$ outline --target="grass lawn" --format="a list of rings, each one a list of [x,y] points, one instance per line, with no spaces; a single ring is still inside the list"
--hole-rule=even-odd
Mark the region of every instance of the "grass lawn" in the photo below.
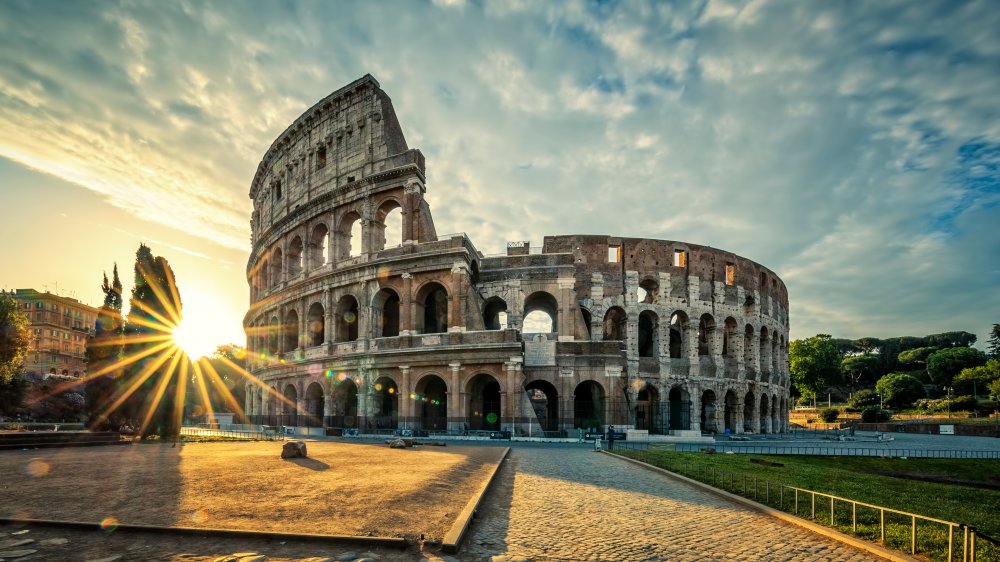
[[[743,495],[743,477],[747,479],[747,497],[754,498],[753,481],[757,481],[757,500],[765,503],[765,482],[769,482],[771,490],[769,505],[779,507],[778,484],[808,489],[862,502],[973,526],[991,537],[1000,538],[1000,461],[981,459],[893,459],[854,457],[764,456],[759,455],[684,453],[675,452],[666,447],[647,451],[622,451],[625,455],[644,460],[662,468],[704,481]],[[943,526],[918,522],[918,553],[945,560],[947,551],[947,529]],[[910,552],[910,518],[887,515],[888,531],[887,546]],[[858,507],[858,535],[873,540],[879,540],[878,511]],[[841,502],[835,504],[835,528],[851,533],[851,505]],[[830,525],[830,504],[828,498],[816,497],[816,521]],[[1000,560],[1000,550],[980,542],[980,560]],[[800,494],[799,516],[811,517],[811,495]],[[793,494],[786,490],[782,510],[794,512]],[[961,537],[956,534],[956,548],[960,547]],[[753,463],[752,459],[765,461],[770,464]]]

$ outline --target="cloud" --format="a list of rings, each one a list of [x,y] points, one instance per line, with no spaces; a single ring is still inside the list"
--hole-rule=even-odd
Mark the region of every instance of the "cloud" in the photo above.
[[[954,327],[984,332],[996,320],[998,272],[981,264],[999,256],[996,149],[1000,140],[999,74],[1000,13],[979,3],[880,3],[849,7],[793,2],[712,2],[702,4],[485,2],[302,4],[287,5],[247,3],[155,5],[68,3],[55,10],[8,2],[0,5],[0,154],[103,194],[116,206],[233,248],[248,248],[249,182],[265,149],[282,130],[317,99],[370,71],[391,97],[409,143],[428,156],[428,196],[440,232],[467,231],[486,254],[501,251],[505,240],[529,239],[538,246],[546,233],[599,233],[674,239],[726,248],[775,269],[789,285],[793,338],[826,331],[844,336],[922,334]]]

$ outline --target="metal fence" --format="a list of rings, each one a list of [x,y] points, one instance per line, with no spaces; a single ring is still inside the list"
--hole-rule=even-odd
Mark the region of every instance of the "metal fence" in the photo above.
[[[759,481],[757,477],[691,462],[683,465],[679,470],[671,465],[668,469],[721,489],[744,496],[798,516],[808,515],[811,520],[833,527],[846,527],[848,506],[851,533],[872,540],[876,539],[885,546],[899,550],[907,549],[912,554],[928,554],[937,539],[935,533],[926,527],[931,526],[947,533],[947,562],[976,562],[984,551],[988,554],[983,560],[1000,560],[1000,541],[981,532],[974,526],[934,518],[807,489],[768,481]],[[653,466],[658,466],[648,443],[619,442],[614,443],[612,450]],[[892,529],[898,541],[901,526],[908,527],[908,544],[901,547],[887,543],[887,532]],[[876,519],[878,531],[874,537],[859,533],[859,507],[863,526],[866,522],[874,529]],[[923,530],[924,550],[919,543],[918,522]],[[817,497],[823,504],[817,512]],[[838,506],[842,514],[838,521]]]
[[[941,450],[914,448],[839,447],[819,445],[815,446],[797,445],[782,446],[778,445],[750,445],[717,443],[709,445],[692,443],[664,443],[641,441],[616,441],[616,449],[620,446],[628,449],[647,450],[651,447],[670,449],[679,452],[700,452],[709,447],[717,453],[772,455],[833,456],[854,456],[896,458],[982,459],[1000,459],[1000,451],[982,450]]]
[[[283,440],[285,437],[281,427],[275,427],[263,426],[261,431],[218,429],[186,426],[181,428],[180,434],[183,435],[205,437],[221,437],[237,439],[256,440]]]

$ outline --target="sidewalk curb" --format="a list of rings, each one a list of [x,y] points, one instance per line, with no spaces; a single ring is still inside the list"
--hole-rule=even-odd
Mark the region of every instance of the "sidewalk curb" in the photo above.
[[[836,541],[840,542],[887,560],[895,562],[920,562],[921,559],[915,558],[862,539],[856,538],[833,529],[776,509],[771,507],[673,472],[633,459],[604,450],[601,451],[606,454],[635,464],[646,469],[683,482],[723,498],[803,528]]]
[[[114,526],[114,531],[123,531],[233,538],[272,539],[336,543],[383,547],[406,548],[408,544],[405,538],[346,535],[335,535],[300,533],[285,533],[281,532],[208,528],[176,527],[119,523]],[[73,528],[93,531],[101,528],[100,523],[63,520],[55,520],[0,517],[0,524]]]
[[[472,497],[458,516],[450,529],[445,536],[442,542],[442,551],[448,554],[454,554],[458,552],[476,514],[478,508],[495,479],[498,472],[510,453],[510,447],[506,447],[500,458],[494,466],[490,474],[485,480],[476,494]]]

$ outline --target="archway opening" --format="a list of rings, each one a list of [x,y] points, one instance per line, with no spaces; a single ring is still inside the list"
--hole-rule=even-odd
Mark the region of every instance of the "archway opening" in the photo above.
[[[620,341],[624,343],[627,337],[627,329],[626,325],[627,319],[627,315],[623,309],[619,307],[611,307],[605,314],[603,326],[603,341]]]
[[[299,318],[296,310],[290,310],[286,315],[282,331],[283,335],[283,351],[287,353],[298,348],[298,330]]]
[[[687,332],[689,324],[687,316],[682,312],[676,312],[671,316],[670,325],[670,336],[669,349],[670,357],[676,359],[682,358],[684,354],[683,348],[684,338]]]
[[[312,427],[322,427],[324,420],[324,395],[322,387],[319,383],[313,382],[307,388],[305,396],[304,410],[306,414],[305,425]]]
[[[378,429],[395,429],[398,427],[399,395],[398,388],[394,380],[388,377],[381,377],[375,380],[373,388],[373,401],[372,408],[375,427]]]
[[[313,229],[309,244],[310,252],[309,263],[311,268],[318,268],[328,263],[329,257],[329,253],[328,246],[329,242],[328,229],[325,224],[319,224]]]
[[[296,276],[302,271],[303,247],[302,239],[296,235],[288,246],[287,267],[289,278]]]
[[[480,373],[471,379],[468,384],[467,390],[469,397],[467,425],[470,430],[499,430],[501,426],[501,392],[500,385],[494,377],[485,373]]]
[[[336,341],[341,342],[354,341],[358,339],[359,309],[357,300],[351,295],[345,295],[339,300],[337,308],[337,323],[335,333],[336,337]]]
[[[522,333],[552,333],[558,331],[558,302],[555,297],[544,291],[533,292],[525,301],[524,308],[525,313],[522,324]]]
[[[669,406],[669,430],[690,430],[690,407],[691,405],[689,392],[680,387],[673,387],[668,394]]]
[[[446,431],[448,427],[447,414],[448,410],[447,399],[447,386],[443,379],[435,375],[427,375],[419,381],[413,399],[417,401],[421,427],[424,431]]]
[[[483,314],[484,326],[486,330],[501,330],[508,328],[507,319],[507,312],[508,308],[506,303],[503,299],[494,296],[488,299],[485,303],[483,309]]]
[[[267,332],[268,350],[270,354],[274,355],[278,353],[279,338],[281,327],[279,320],[276,316],[272,317],[268,326],[267,327]]]
[[[743,412],[744,432],[753,432],[753,423],[755,412],[755,408],[756,400],[753,391],[749,391],[744,398]]]
[[[376,214],[376,225],[377,231],[375,235],[377,246],[376,250],[401,246],[403,242],[402,238],[403,234],[402,221],[402,208],[395,200],[389,200],[382,204],[379,208]]]
[[[635,412],[635,421],[637,429],[645,429],[651,434],[663,434],[668,428],[664,422],[665,418],[662,410],[659,391],[653,386],[647,382],[643,388],[638,391]]]
[[[285,399],[282,403],[282,409],[278,424],[285,426],[296,426],[298,421],[297,403],[297,390],[294,385],[289,384],[284,388],[283,395]]]
[[[448,296],[444,287],[437,283],[430,283],[421,289],[417,299],[417,317],[421,324],[419,332],[426,334],[447,332],[448,314]]]
[[[716,394],[711,390],[705,390],[702,396],[701,405],[701,426],[703,432],[712,433],[718,433],[718,428],[716,422]]]
[[[730,390],[726,392],[724,399],[725,408],[724,417],[724,430],[733,433],[739,433],[741,428],[737,428],[737,421],[739,414],[739,406],[738,399],[734,391]]]
[[[591,432],[599,432],[603,431],[605,416],[605,401],[603,388],[596,381],[585,381],[576,386],[574,393],[574,428],[581,428]]]
[[[273,287],[279,285],[283,280],[282,274],[283,254],[281,249],[277,247],[272,256],[270,262],[270,272],[269,276],[270,282],[270,286]]]
[[[715,322],[710,314],[703,314],[699,321],[698,344],[698,350],[699,356],[711,356],[714,347],[712,339],[714,336]]]
[[[400,327],[400,299],[396,292],[388,288],[383,288],[376,295],[373,301],[373,307],[378,313],[378,324],[376,332],[379,337],[395,337],[399,335]]]
[[[760,426],[760,433],[770,433],[770,422],[769,409],[769,399],[766,394],[762,394],[760,400],[759,420]]]
[[[307,321],[310,343],[311,346],[318,346],[325,343],[325,312],[323,306],[319,303],[313,303],[310,307],[308,312]]]
[[[659,286],[657,280],[653,278],[646,278],[641,281],[637,290],[637,302],[645,304],[654,304],[658,301]]]
[[[337,255],[339,260],[349,259],[351,257],[360,255],[362,246],[362,224],[360,215],[356,212],[348,212],[341,220],[337,238]]]
[[[341,372],[337,377],[332,390],[332,410],[328,425],[332,427],[349,428],[354,428],[358,426],[357,420],[358,404],[358,388],[355,381],[345,374]]]
[[[593,337],[592,332],[592,313],[585,307],[581,306],[580,309],[585,327],[586,327],[587,336],[588,340]]]
[[[638,349],[640,357],[647,357],[654,358],[658,356],[658,317],[653,311],[645,310],[640,313],[638,324]]]
[[[556,388],[549,382],[542,380],[536,380],[528,383],[525,387],[527,393],[535,415],[543,431],[559,431],[559,415],[558,394]]]

